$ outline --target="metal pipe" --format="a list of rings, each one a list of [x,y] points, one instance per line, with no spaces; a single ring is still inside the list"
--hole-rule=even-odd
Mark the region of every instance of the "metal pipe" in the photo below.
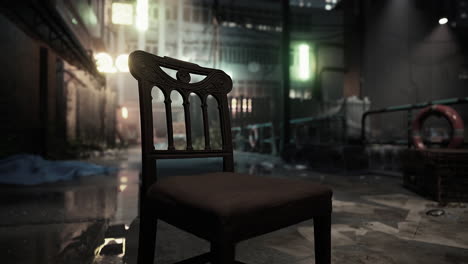
[[[281,48],[282,56],[282,66],[283,88],[283,117],[282,136],[281,147],[280,152],[283,153],[286,147],[290,142],[290,102],[289,98],[290,86],[290,71],[289,67],[290,61],[290,9],[289,0],[283,0],[282,3],[282,50]]]

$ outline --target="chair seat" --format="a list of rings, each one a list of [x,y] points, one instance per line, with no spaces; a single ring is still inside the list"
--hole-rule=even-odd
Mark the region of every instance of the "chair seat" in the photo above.
[[[150,187],[147,194],[155,208],[158,217],[198,236],[209,240],[214,239],[214,234],[222,233],[224,237],[232,241],[239,241],[276,230],[311,218],[315,216],[325,215],[331,213],[331,189],[323,185],[312,183],[307,181],[255,176],[251,175],[227,172],[221,172],[190,176],[179,176],[169,177],[157,182]]]

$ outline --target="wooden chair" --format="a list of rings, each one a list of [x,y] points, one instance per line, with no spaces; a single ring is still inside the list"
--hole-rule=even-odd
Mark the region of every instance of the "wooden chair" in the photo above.
[[[130,73],[138,80],[141,120],[142,154],[142,182],[140,192],[140,230],[138,260],[139,264],[154,262],[157,221],[159,219],[209,241],[212,251],[177,263],[208,263],[221,264],[242,263],[235,260],[235,246],[237,242],[270,232],[313,218],[314,222],[315,258],[318,264],[330,263],[332,191],[327,187],[305,181],[254,176],[234,173],[230,118],[227,97],[232,88],[232,81],[229,76],[220,70],[204,68],[194,64],[167,57],[161,57],[141,51],[134,51],[129,58]],[[186,158],[198,158],[201,157],[222,157],[224,172],[210,173],[194,176],[175,176],[156,181],[156,160],[161,159]],[[153,139],[153,124],[151,91],[154,86],[161,89],[165,97],[166,122],[168,139],[168,150],[155,150]],[[176,90],[182,95],[186,129],[186,150],[176,150],[174,146],[170,94],[172,90]],[[189,106],[189,97],[192,92],[201,98],[205,150],[194,150],[192,146],[191,125]],[[211,150],[208,122],[207,95],[211,95],[217,100],[220,120],[222,141],[222,150]],[[196,83],[190,83],[191,73],[206,76],[204,80]],[[161,67],[177,70],[176,80],[164,72]]]

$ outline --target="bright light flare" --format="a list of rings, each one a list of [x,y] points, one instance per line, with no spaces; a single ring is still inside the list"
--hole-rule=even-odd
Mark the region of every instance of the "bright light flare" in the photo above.
[[[122,107],[121,112],[122,118],[124,119],[128,119],[129,113],[127,107]]]
[[[116,70],[113,66],[113,60],[111,56],[108,54],[103,52],[95,55],[94,57],[96,61],[96,65],[99,72],[108,73],[112,73],[116,72]]]
[[[145,32],[148,28],[148,0],[137,0],[136,9],[136,28],[140,31]]]
[[[112,23],[115,24],[128,25],[132,25],[133,23],[133,6],[132,4],[122,3],[112,3]]]
[[[232,98],[231,103],[231,108],[233,113],[236,113],[237,109],[237,100],[236,98]]]
[[[439,24],[442,25],[447,24],[448,23],[448,19],[445,17],[439,19]]]
[[[129,72],[128,63],[128,54],[121,54],[116,58],[115,63],[116,68],[121,72]]]
[[[309,49],[309,45],[305,44],[301,44],[298,46],[299,56],[299,69],[298,75],[299,79],[304,80],[308,80],[310,77],[310,65],[309,56],[310,58]]]

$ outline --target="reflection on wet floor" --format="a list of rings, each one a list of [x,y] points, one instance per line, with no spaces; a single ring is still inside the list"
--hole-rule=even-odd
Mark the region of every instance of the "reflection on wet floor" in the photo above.
[[[116,174],[104,177],[92,177],[85,180],[30,187],[0,186],[1,199],[0,220],[0,248],[7,263],[92,263],[96,264],[119,263],[135,263],[138,237],[138,191],[140,160],[139,151],[135,147],[116,156],[95,158],[92,162],[120,168]],[[320,173],[309,170],[304,166],[283,164],[280,159],[256,154],[236,153],[236,170],[240,172],[275,177],[294,177],[331,185],[334,190],[334,209],[332,229],[333,263],[468,263],[468,210],[464,204],[457,203],[442,207],[436,203],[417,196],[401,187],[401,179],[374,175],[353,175]],[[311,220],[297,225],[243,242],[238,245],[238,260],[249,263],[297,263],[302,264],[313,263],[313,226]],[[157,264],[172,263],[203,252],[209,249],[209,243],[161,222],[158,227],[157,254]],[[163,178],[179,173],[196,173],[220,169],[220,161],[215,159],[187,160],[184,164],[169,162],[159,164],[158,169]],[[434,215],[427,212],[433,209],[443,210],[443,214]],[[181,169],[173,171],[174,165]]]
[[[32,187],[0,186],[1,205],[0,216],[0,246],[8,263],[88,263],[94,258],[94,248],[99,245],[110,219],[114,216],[117,209],[116,200],[118,193],[115,175],[101,177],[95,177],[63,183],[46,184]]]

